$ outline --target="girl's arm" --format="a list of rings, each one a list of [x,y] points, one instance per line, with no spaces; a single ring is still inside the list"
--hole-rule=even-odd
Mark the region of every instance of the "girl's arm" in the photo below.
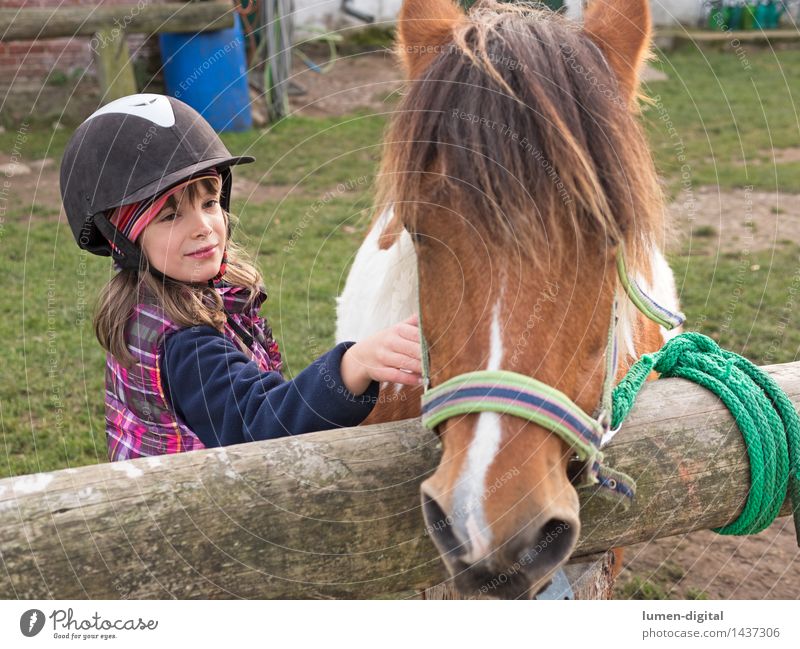
[[[363,394],[357,395],[348,390],[342,378],[341,365],[343,355],[354,343],[344,341],[317,359],[291,381],[285,381],[278,372],[264,372],[223,335],[211,327],[199,326],[176,332],[167,338],[161,363],[162,377],[167,396],[179,417],[200,439],[207,448],[274,438],[339,427],[356,426],[368,416],[377,401],[379,386],[378,381],[371,381]]]

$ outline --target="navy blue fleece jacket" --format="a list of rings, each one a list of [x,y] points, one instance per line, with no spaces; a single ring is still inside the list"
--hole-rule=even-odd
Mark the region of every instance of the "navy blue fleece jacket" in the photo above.
[[[178,331],[167,338],[161,362],[162,381],[169,400],[176,413],[200,439],[207,448],[300,434],[320,430],[358,425],[369,415],[379,395],[379,382],[373,381],[363,395],[353,395],[344,385],[340,370],[342,356],[355,342],[342,342],[320,357],[290,381],[285,381],[278,372],[264,372],[225,336],[209,326],[198,326]]]

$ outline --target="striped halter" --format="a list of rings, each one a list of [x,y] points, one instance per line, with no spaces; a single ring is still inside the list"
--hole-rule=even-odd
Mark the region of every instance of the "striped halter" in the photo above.
[[[612,395],[617,365],[616,323],[617,325],[616,300],[613,307],[605,356],[605,376],[601,400],[597,416],[590,416],[562,392],[531,377],[511,371],[474,371],[456,376],[433,388],[429,387],[430,379],[428,346],[423,334],[420,311],[420,331],[423,370],[422,423],[432,430],[440,423],[454,416],[487,411],[513,415],[533,422],[560,436],[572,449],[583,466],[575,486],[582,487],[597,485],[600,493],[629,504],[636,492],[633,479],[604,465],[602,449],[619,429],[611,431]],[[617,256],[618,276],[630,300],[647,317],[667,329],[672,329],[683,323],[683,316],[673,313],[654,302],[627,273],[623,255],[621,251]]]

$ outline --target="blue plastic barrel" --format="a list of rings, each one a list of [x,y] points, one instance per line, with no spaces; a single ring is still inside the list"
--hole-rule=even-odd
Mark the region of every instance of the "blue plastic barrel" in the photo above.
[[[244,37],[239,15],[234,13],[234,27],[229,29],[198,33],[161,33],[159,39],[166,92],[186,103],[202,114],[216,131],[241,131],[253,128],[248,87]]]

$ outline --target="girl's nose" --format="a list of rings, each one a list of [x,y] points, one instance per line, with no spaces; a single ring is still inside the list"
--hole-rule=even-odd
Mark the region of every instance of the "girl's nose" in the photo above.
[[[207,236],[210,235],[213,230],[212,225],[212,216],[202,209],[202,205],[194,205],[192,209],[193,235],[197,237]]]

